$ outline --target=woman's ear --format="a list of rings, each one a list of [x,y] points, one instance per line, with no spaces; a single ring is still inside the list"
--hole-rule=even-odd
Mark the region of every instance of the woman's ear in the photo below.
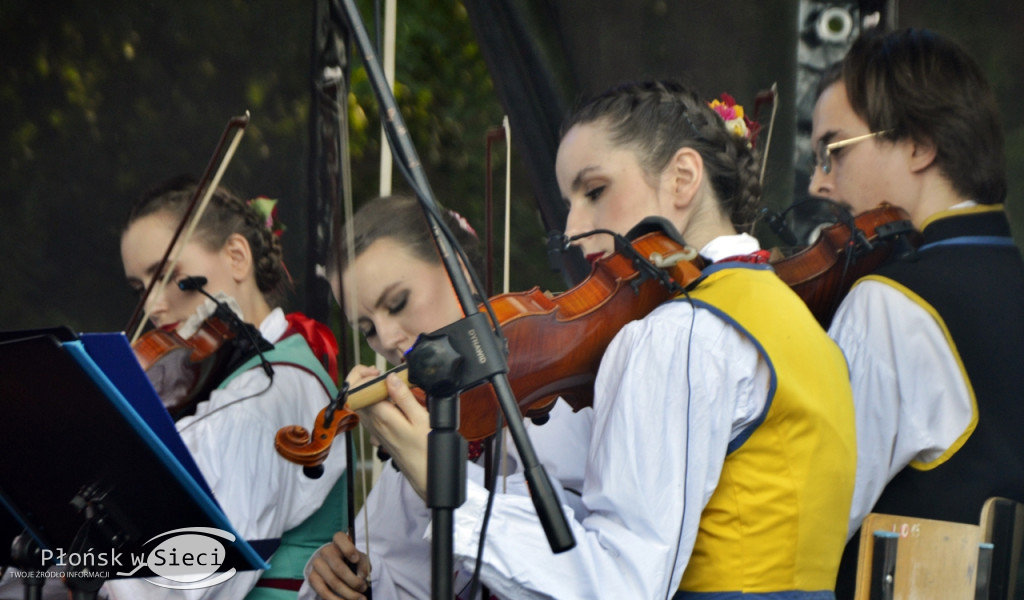
[[[665,174],[669,177],[669,189],[672,199],[672,208],[677,210],[689,207],[696,197],[701,186],[703,175],[703,160],[699,152],[690,147],[683,147],[678,150],[671,160]]]
[[[222,252],[226,258],[230,267],[233,279],[238,282],[245,280],[254,269],[252,251],[247,239],[242,235],[238,233],[233,233],[227,239],[222,249]]]

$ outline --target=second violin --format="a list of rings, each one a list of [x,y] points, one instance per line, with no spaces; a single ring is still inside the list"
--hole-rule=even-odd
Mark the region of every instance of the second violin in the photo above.
[[[865,212],[846,222],[842,221],[823,229],[815,242],[792,255],[772,262],[774,270],[806,303],[817,320],[827,329],[839,304],[857,279],[872,272],[891,257],[910,250],[920,244],[920,233],[915,230],[906,211],[888,204],[883,204],[876,208]]]

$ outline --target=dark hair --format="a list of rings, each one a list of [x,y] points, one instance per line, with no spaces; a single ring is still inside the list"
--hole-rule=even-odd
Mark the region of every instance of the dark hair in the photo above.
[[[996,99],[984,75],[975,61],[957,44],[929,30],[907,28],[886,34],[871,29],[856,40],[841,63],[841,76],[853,111],[864,120],[872,131],[893,130],[886,138],[894,141],[907,138],[920,142],[931,142],[936,150],[936,165],[958,194],[984,204],[1004,202],[1007,192],[1003,136]]]
[[[352,223],[354,256],[358,257],[374,242],[383,238],[390,238],[406,247],[414,255],[429,263],[440,264],[441,260],[422,209],[415,198],[397,195],[374,198],[362,205],[354,214]],[[474,272],[479,275],[483,273],[483,263],[478,236],[467,228],[453,212],[442,208],[441,212],[446,224],[465,251]],[[335,276],[348,267],[347,244],[347,228],[336,221],[334,239],[338,241],[328,259],[328,275]]]
[[[219,186],[211,197],[208,205],[194,231],[193,237],[211,250],[217,250],[223,247],[230,235],[238,233],[246,239],[251,249],[257,286],[272,307],[280,305],[287,293],[287,276],[282,260],[282,247],[279,238],[273,234],[266,225],[264,217],[224,186]],[[198,183],[189,176],[177,176],[162,183],[146,192],[131,208],[122,233],[138,219],[156,213],[165,212],[180,220],[185,213]]]
[[[607,126],[613,143],[633,148],[638,154],[641,167],[649,174],[660,173],[680,148],[689,147],[700,153],[711,185],[722,207],[738,230],[749,231],[755,218],[761,192],[757,151],[748,145],[747,140],[727,130],[723,120],[697,93],[674,81],[667,80],[622,84],[586,101],[575,110],[563,127],[562,136],[575,125],[600,121]]]

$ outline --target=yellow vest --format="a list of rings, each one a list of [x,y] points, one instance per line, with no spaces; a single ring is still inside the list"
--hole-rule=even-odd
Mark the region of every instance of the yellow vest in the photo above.
[[[845,542],[856,469],[856,446],[854,412],[846,362],[840,350],[817,323],[805,305],[771,270],[745,267],[716,269],[689,294],[694,304],[712,311],[752,339],[771,369],[768,403],[760,419],[730,445],[718,485],[703,512],[694,548],[679,589],[685,592],[728,592],[761,593],[791,591],[832,591]]]

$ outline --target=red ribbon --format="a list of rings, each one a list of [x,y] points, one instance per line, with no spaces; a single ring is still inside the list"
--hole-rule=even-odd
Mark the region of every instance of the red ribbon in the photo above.
[[[741,262],[759,264],[764,264],[769,262],[770,255],[770,251],[766,250],[759,250],[752,253],[744,255],[738,255],[732,256],[716,261],[716,263],[729,262]]]
[[[335,336],[327,326],[298,312],[294,312],[286,315],[288,326],[285,335],[298,334],[304,338],[314,354],[321,362],[328,372],[333,381],[337,382],[339,377],[337,358],[339,351],[339,347]]]

